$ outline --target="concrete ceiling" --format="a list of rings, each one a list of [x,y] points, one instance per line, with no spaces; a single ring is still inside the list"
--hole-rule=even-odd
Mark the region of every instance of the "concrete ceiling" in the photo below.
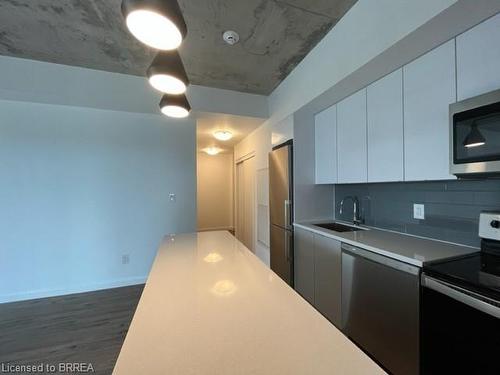
[[[357,0],[179,0],[188,26],[188,36],[180,50],[190,80],[193,84],[267,95],[277,86]],[[120,0],[0,0],[0,54],[108,71],[143,76],[154,55],[154,51],[145,47],[135,40],[126,30],[120,11]],[[237,31],[241,39],[237,45],[231,47],[222,42],[222,33],[229,29]]]

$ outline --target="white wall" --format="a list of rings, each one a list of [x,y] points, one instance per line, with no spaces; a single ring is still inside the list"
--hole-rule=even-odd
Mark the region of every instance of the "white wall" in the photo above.
[[[233,220],[233,153],[223,153],[212,156],[200,151],[197,157],[197,222],[199,231],[216,230],[225,230],[234,229]]]
[[[165,234],[194,231],[196,227],[195,121],[168,121],[164,116],[0,100],[0,302],[75,292],[143,282],[148,273],[160,241]],[[131,262],[123,266],[121,257],[127,253]],[[176,193],[176,202],[170,202],[169,193]]]
[[[183,121],[171,121],[157,112],[159,95],[150,88],[144,78],[48,63],[1,56],[0,61],[0,203],[0,302],[77,292],[144,282],[160,241],[165,234],[196,230],[196,135],[194,118]],[[122,255],[129,255],[129,264],[122,265]],[[176,193],[176,202],[169,201],[169,193]]]
[[[30,60],[0,56],[0,302],[83,291],[136,283],[144,281],[160,241],[166,233],[196,231],[196,141],[195,122],[198,117],[210,112],[265,118],[268,113],[267,97],[191,85],[188,94],[194,112],[187,121],[171,121],[159,113],[158,103],[161,95],[150,87],[145,78]],[[129,265],[122,265],[122,254],[130,257]],[[170,192],[176,194],[176,203],[169,200]]]

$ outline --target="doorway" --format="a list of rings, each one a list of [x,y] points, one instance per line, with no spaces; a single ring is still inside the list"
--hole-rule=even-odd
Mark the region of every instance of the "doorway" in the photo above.
[[[236,164],[236,237],[249,249],[255,253],[254,224],[255,226],[255,157],[251,156],[241,161]]]

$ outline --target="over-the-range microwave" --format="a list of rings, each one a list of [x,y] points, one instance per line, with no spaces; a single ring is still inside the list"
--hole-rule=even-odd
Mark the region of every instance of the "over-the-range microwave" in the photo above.
[[[450,105],[450,173],[463,178],[470,178],[487,176],[500,177],[500,89],[479,96],[461,101]]]

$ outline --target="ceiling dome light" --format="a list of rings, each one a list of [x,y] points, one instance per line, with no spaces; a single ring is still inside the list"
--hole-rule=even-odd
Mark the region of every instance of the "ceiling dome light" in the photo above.
[[[215,138],[221,141],[227,141],[231,139],[233,135],[232,134],[230,131],[219,130],[215,132],[213,134]]]
[[[129,30],[139,41],[151,47],[161,50],[170,50],[175,49],[180,46],[187,33],[187,28],[179,6],[176,0],[123,0],[121,7],[122,12]]]
[[[161,51],[156,56],[146,72],[150,83],[155,89],[161,92],[174,95],[184,94],[189,83],[187,74],[185,70],[181,59],[177,51]]]
[[[209,155],[214,156],[218,154],[222,151],[222,149],[215,147],[208,147],[202,150]]]
[[[188,116],[191,109],[191,107],[185,95],[179,95],[175,96],[166,94],[161,98],[160,104],[160,108],[162,113],[169,117],[178,118],[184,118]]]
[[[469,148],[477,147],[480,146],[484,145],[486,141],[484,137],[479,130],[476,123],[471,124],[471,129],[469,133],[465,139],[463,143],[464,147]]]

